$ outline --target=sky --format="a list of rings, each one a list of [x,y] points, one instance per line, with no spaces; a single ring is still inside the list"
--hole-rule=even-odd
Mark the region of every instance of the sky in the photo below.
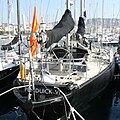
[[[20,10],[20,23],[23,23],[22,17],[23,15],[25,16],[25,20],[26,24],[32,22],[33,13],[34,5],[36,5],[38,19],[40,22],[40,16],[42,16],[43,17],[45,22],[49,22],[53,21],[54,22],[60,20],[66,8],[66,0],[19,0]],[[106,18],[119,18],[120,20],[120,0],[85,0],[85,8],[87,15],[87,19],[92,18],[102,18],[102,10],[104,11],[103,13],[103,17]],[[8,13],[7,0],[0,0],[0,24],[3,23],[7,23],[8,21]],[[17,24],[17,0],[11,0],[13,8],[11,15],[11,23],[13,23]],[[80,15],[80,0],[76,0],[76,13],[77,19]],[[74,17],[74,6],[73,4],[70,8],[72,12],[72,16]],[[104,6],[103,4],[104,2]]]

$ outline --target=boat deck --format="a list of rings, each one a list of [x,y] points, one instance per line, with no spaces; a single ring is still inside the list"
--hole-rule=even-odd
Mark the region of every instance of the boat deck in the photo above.
[[[68,63],[67,58],[64,62],[63,59],[57,60],[52,59],[50,60],[46,63],[43,61],[43,66],[40,66],[40,62],[38,66],[37,64],[38,64],[37,62],[33,64],[35,66],[33,66],[36,70],[33,71],[34,75],[34,80],[40,80],[40,77],[45,82],[53,84],[56,83],[62,84],[68,82],[72,82],[76,84],[80,85],[84,83],[92,78],[97,75],[109,65],[109,57],[104,55],[103,53],[101,54],[96,54],[96,52],[92,51],[94,52],[88,53],[90,54],[86,57],[88,58],[80,58],[80,62],[77,58],[78,62],[75,62],[75,59],[69,62]],[[42,78],[40,72],[40,69],[38,72],[38,68],[40,67],[44,67],[44,70],[43,68],[42,73],[43,77]],[[27,82],[30,78],[30,76],[29,75],[25,75],[29,77],[24,78],[26,79]],[[28,69],[27,67],[28,71],[29,71],[29,66]]]
[[[57,68],[56,66],[54,70],[52,69],[48,71],[52,74],[50,75],[57,76],[55,77],[59,80],[56,81],[62,83],[71,81],[79,85],[80,85],[87,81],[91,78],[93,77],[103,70],[110,64],[107,63],[109,63],[107,58],[100,57],[100,55],[95,55],[94,53],[88,56],[88,57],[85,65],[80,62],[70,63],[73,64],[74,64],[74,68],[69,71],[67,68],[69,66],[65,65],[61,67],[63,67],[61,70],[61,71],[57,69]],[[75,70],[75,68],[77,68],[78,67],[82,70],[78,71],[80,70]],[[57,67],[60,68],[60,67],[61,66]],[[66,69],[63,69],[64,68]]]
[[[103,70],[109,65],[103,61],[99,59],[99,61],[95,58],[96,59],[91,58],[93,59],[89,59],[87,62],[87,69],[85,73],[84,71],[81,75],[81,79],[76,81],[76,83],[80,85],[81,84],[82,84],[87,81],[91,78],[92,78],[102,71]]]

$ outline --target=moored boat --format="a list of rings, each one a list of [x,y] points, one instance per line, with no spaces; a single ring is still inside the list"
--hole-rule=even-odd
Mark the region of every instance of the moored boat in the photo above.
[[[0,71],[0,93],[4,92],[13,87],[13,80],[17,78],[19,71],[19,65],[17,65],[15,66],[1,70]]]
[[[14,49],[15,46],[17,46],[18,38],[16,35],[13,40],[7,44],[1,46],[0,61],[0,93],[4,92],[9,89],[13,87],[13,80],[18,76],[20,68],[19,67],[19,58]]]
[[[18,77],[13,84],[17,87],[13,91],[20,105],[24,110],[27,114],[29,119],[42,119],[46,120],[50,119],[55,120],[59,118],[64,114],[71,119],[75,117],[73,113],[75,112],[79,117],[81,117],[76,110],[80,108],[81,112],[90,101],[97,96],[100,92],[104,90],[112,80],[114,73],[115,64],[112,52],[104,49],[100,47],[97,47],[90,45],[90,47],[82,45],[79,41],[84,41],[83,37],[84,33],[78,37],[81,39],[73,39],[71,34],[71,43],[75,43],[67,47],[66,46],[62,47],[57,46],[47,51],[47,48],[53,44],[54,42],[58,42],[62,37],[70,33],[74,26],[74,22],[72,18],[70,10],[67,9],[61,20],[52,30],[48,31],[42,31],[39,33],[39,37],[35,39],[30,49],[37,41],[40,45],[40,57],[32,58],[31,50],[30,52],[29,50],[30,56],[27,60],[27,62],[29,58],[29,65],[28,69],[21,71],[21,73],[25,73],[22,77]],[[34,31],[33,35],[37,29],[35,29]],[[79,49],[73,49],[77,47]],[[47,40],[45,39],[47,35]]]
[[[3,57],[1,53],[0,58],[0,109],[1,107],[0,111],[0,115],[2,114],[6,114],[4,113],[8,112],[9,109],[12,105],[13,107],[13,105],[15,98],[13,95],[13,92],[8,90],[11,89],[13,86],[13,82],[17,77],[19,73],[20,70],[19,65],[18,63],[20,62],[16,61],[15,60],[16,54],[12,54],[15,52],[10,52],[6,55],[7,57],[7,58],[6,60],[4,54]]]
[[[117,77],[117,74],[119,78],[120,70],[120,37],[119,35],[119,40],[116,53],[115,54],[115,74]]]

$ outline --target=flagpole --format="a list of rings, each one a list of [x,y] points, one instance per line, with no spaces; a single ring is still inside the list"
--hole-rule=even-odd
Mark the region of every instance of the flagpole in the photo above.
[[[29,85],[29,90],[28,99],[32,99],[30,98],[31,94],[30,91],[31,93],[31,86],[30,88],[31,84],[32,84],[33,95],[34,101],[35,99],[35,87],[33,73],[33,62],[34,56],[36,52],[36,50],[38,46],[38,42],[35,40],[37,39],[35,34],[38,30],[38,26],[39,28],[38,24],[39,26],[38,19],[36,13],[36,6],[34,6],[34,12],[32,24],[32,30],[31,31],[32,33],[30,37],[30,46],[29,53],[30,57],[29,55],[30,59],[30,69],[31,79],[29,83],[30,86]]]

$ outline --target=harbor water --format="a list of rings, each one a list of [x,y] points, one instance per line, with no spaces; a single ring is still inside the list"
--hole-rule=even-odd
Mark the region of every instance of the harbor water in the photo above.
[[[84,112],[80,113],[85,119],[86,120],[120,120],[120,80],[115,81],[114,79],[113,81],[104,91],[88,104],[88,106],[85,106],[86,108]],[[7,97],[3,97],[3,99],[0,98],[0,106],[1,104],[0,113],[0,120],[27,120],[27,117],[23,110],[22,110],[16,102],[16,99],[15,101],[11,101],[9,95]],[[8,100],[7,104],[4,104],[4,99],[6,99]],[[67,120],[67,119],[63,117],[61,120]],[[4,109],[6,109],[6,113],[3,113]],[[81,120],[77,117],[76,115],[76,120]],[[5,42],[3,41],[2,40],[0,44],[2,44]],[[9,105],[9,102],[12,102],[12,105]]]
[[[120,120],[120,81],[115,81],[113,82],[99,95],[90,103],[88,107],[82,114],[82,115],[85,119],[86,120]]]
[[[116,81],[112,80],[114,81],[101,93],[93,100],[88,104],[89,105],[84,107],[86,108],[84,112],[80,113],[85,120],[120,120],[120,80]],[[60,119],[62,120],[67,120],[64,115],[64,117]],[[76,114],[76,120],[81,120],[81,119],[77,117],[77,116]]]

